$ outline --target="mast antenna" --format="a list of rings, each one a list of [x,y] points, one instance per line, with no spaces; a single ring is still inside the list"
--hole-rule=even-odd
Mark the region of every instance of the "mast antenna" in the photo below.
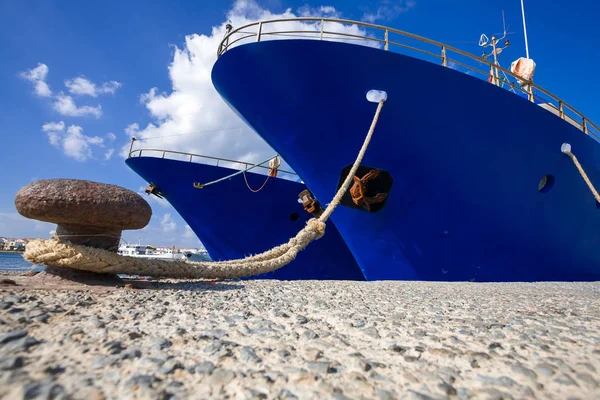
[[[502,10],[503,27],[503,37],[500,39],[504,39],[502,38],[506,37],[506,28],[505,19],[504,10]]]
[[[484,34],[480,35],[479,46],[482,47],[492,47],[493,64],[499,67],[498,57],[501,52],[505,49],[510,46],[510,41],[506,39],[503,47],[499,47],[500,42],[507,36],[504,13],[504,10],[502,10],[503,26],[503,32],[501,37],[497,39],[496,34],[492,34],[491,40]],[[496,70],[491,73],[489,82],[494,82],[495,85],[499,86],[503,86],[504,82],[500,83],[501,81],[498,75],[499,73],[498,69],[494,69]],[[484,51],[481,57],[484,59],[489,59],[487,58],[491,56]],[[505,73],[501,72],[504,78],[502,81],[508,80]]]
[[[525,17],[524,7],[523,0],[521,0],[522,17],[523,21],[524,36],[525,42],[526,53],[526,57],[529,59],[528,43],[527,38],[526,26]]]

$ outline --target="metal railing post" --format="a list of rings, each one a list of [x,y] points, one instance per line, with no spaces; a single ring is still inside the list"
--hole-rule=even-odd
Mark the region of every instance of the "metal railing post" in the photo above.
[[[583,131],[587,136],[588,132],[587,121],[585,117],[582,117],[582,121]]]
[[[560,118],[564,120],[565,118],[565,116],[563,104],[562,100],[559,100],[559,112]]]
[[[130,143],[129,157],[131,157],[132,150],[133,144],[136,139],[133,135],[132,137],[131,144]]]
[[[389,30],[387,29],[385,29],[384,37],[385,41],[384,49],[387,51],[388,49],[389,51]]]
[[[193,156],[194,155],[190,154],[190,162],[192,162]]]
[[[163,151],[162,157],[164,160],[165,156],[166,151]]]
[[[446,46],[444,45],[442,45],[442,50],[441,48],[442,56],[442,64],[445,68],[447,66],[446,51]]]
[[[259,22],[258,29],[257,38],[257,42],[260,42],[260,40],[262,29],[262,22],[263,21]]]
[[[323,40],[324,26],[324,21],[325,23],[324,19],[321,19],[320,34],[320,40]]]

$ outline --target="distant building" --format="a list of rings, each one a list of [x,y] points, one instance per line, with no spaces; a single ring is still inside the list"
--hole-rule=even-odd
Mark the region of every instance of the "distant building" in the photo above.
[[[16,239],[3,237],[1,238],[0,239],[0,250],[9,251],[24,251],[26,247],[27,241],[22,239]]]

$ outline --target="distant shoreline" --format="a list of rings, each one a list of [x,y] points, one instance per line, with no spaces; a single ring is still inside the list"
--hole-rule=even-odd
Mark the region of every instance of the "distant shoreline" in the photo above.
[[[24,250],[0,250],[0,253],[24,253]]]

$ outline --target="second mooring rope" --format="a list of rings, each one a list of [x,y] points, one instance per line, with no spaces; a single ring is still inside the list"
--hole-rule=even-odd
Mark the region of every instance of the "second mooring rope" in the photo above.
[[[73,244],[68,242],[61,242],[56,239],[39,239],[28,242],[23,258],[35,264],[44,264],[50,266],[65,267],[93,272],[196,279],[201,278],[212,279],[235,278],[271,272],[292,262],[299,252],[305,248],[314,240],[324,236],[326,223],[348,189],[368,147],[385,100],[380,100],[369,130],[357,157],[347,177],[319,219],[311,218],[303,229],[286,243],[259,254],[241,259],[217,262],[196,262],[173,260],[147,259],[120,255],[106,250]]]
[[[561,147],[561,151],[569,156],[572,160],[579,172],[582,177],[588,186],[595,198],[598,203],[600,203],[600,196],[588,177],[583,168],[576,157],[571,151],[571,145],[567,143],[563,143]]]

